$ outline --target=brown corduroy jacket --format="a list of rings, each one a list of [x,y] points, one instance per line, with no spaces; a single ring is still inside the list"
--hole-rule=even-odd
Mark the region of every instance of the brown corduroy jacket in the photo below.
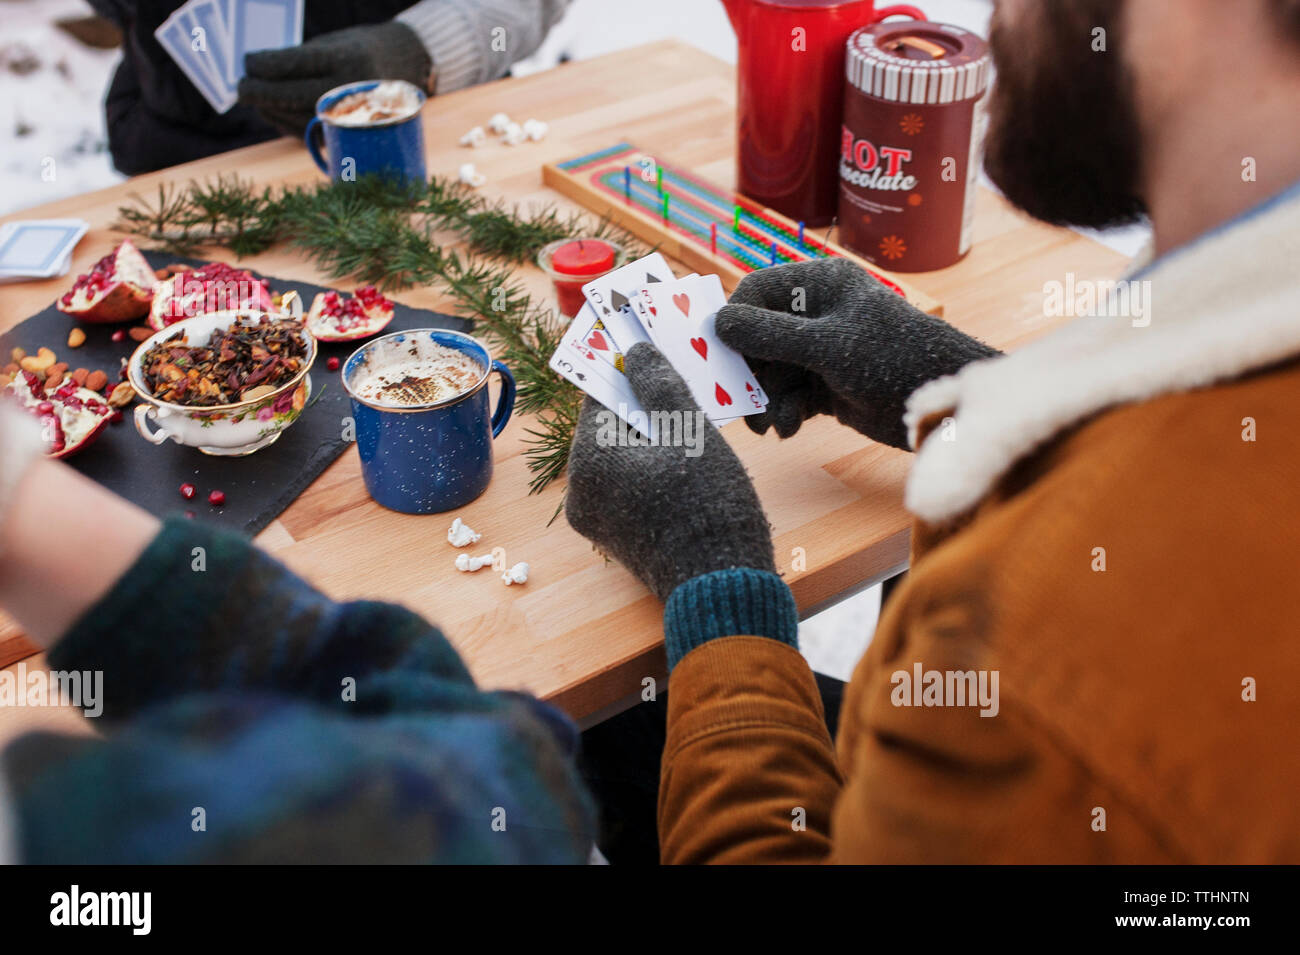
[[[846,690],[836,744],[828,738],[813,677],[796,649],[759,637],[734,635],[689,652],[672,673],[660,795],[661,856],[665,862],[970,862],[1254,863],[1300,861],[1300,449],[1300,218],[1300,190],[1293,190],[1133,277],[1149,284],[1146,316],[1082,319],[1011,356],[981,363],[914,395],[911,416],[921,434],[907,504],[917,513],[910,575],[884,608],[876,635]]]

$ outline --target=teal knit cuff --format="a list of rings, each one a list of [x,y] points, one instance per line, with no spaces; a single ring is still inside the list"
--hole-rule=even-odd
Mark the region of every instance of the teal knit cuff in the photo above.
[[[788,586],[774,573],[747,568],[736,568],[707,573],[688,580],[673,590],[666,603],[664,615],[665,639],[670,672],[687,653],[713,639],[735,635],[764,636],[798,648],[797,630],[798,620],[797,607]]]

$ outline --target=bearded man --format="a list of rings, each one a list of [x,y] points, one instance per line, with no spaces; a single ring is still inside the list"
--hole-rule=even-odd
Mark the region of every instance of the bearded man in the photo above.
[[[992,92],[986,169],[1011,202],[1048,223],[1100,228],[1150,218],[1153,255],[1128,278],[1148,289],[1144,319],[1084,317],[1007,356],[908,306],[848,262],[827,260],[764,270],[746,278],[716,320],[719,336],[747,356],[772,402],[749,426],[793,441],[804,419],[826,413],[880,442],[916,450],[905,499],[915,518],[911,572],[885,605],[876,635],[844,694],[833,744],[814,677],[797,650],[797,607],[776,570],[767,520],[742,465],[712,428],[696,457],[671,447],[599,447],[589,398],[572,448],[568,520],[663,598],[670,685],[658,800],[659,851],[663,862],[1003,862],[1248,863],[1300,861],[1300,775],[1297,619],[1300,343],[1300,0],[1104,0],[999,0],[990,37],[998,76]],[[627,355],[627,374],[646,409],[695,409],[687,388],[657,351],[640,344]],[[964,686],[979,705],[930,705]],[[806,310],[792,312],[793,290],[806,290]],[[663,505],[674,498],[696,502],[689,511]]]

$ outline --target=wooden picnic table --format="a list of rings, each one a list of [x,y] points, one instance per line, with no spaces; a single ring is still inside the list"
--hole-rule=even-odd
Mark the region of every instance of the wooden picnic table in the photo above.
[[[628,705],[647,678],[665,676],[660,603],[619,564],[607,562],[556,513],[563,483],[531,496],[523,441],[529,420],[517,415],[496,443],[496,474],[484,496],[454,514],[414,517],[388,512],[368,499],[355,450],[347,451],[256,539],[260,545],[335,599],[368,597],[400,601],[440,625],[484,687],[524,689],[551,700],[585,723]],[[520,203],[569,203],[542,185],[541,165],[624,141],[634,142],[726,187],[734,186],[734,68],[684,43],[666,41],[434,98],[423,113],[430,173],[451,177],[467,159],[488,177],[484,193]],[[805,615],[904,568],[908,556],[909,520],[900,501],[909,457],[825,418],[810,422],[791,440],[755,436],[739,421],[723,431],[750,471],[773,526],[776,558]],[[1077,279],[1117,277],[1125,257],[1085,237],[1028,220],[991,192],[982,189],[977,204],[974,248],[962,262],[943,271],[907,276],[910,283],[941,301],[947,321],[999,347],[1013,347],[1061,321],[1044,316],[1043,285],[1073,272]],[[119,240],[109,227],[131,194],[155,195],[158,185],[233,173],[266,185],[310,183],[321,177],[299,141],[281,139],[134,178],[121,185],[28,209],[7,218],[81,217],[92,227],[75,251],[72,275],[84,270]],[[533,569],[527,586],[506,588],[496,574],[456,572],[445,530],[456,515],[484,534],[481,549],[504,546],[509,563],[526,559]],[[472,151],[457,145],[461,134],[499,111],[548,121],[550,134],[540,143],[511,147],[493,143]],[[70,283],[68,278],[0,286],[0,331],[47,306]],[[31,726],[75,730],[87,726],[74,709],[0,709],[0,742]],[[274,276],[332,284],[298,254],[279,246],[240,263]],[[0,617],[0,662],[34,652],[13,623]],[[432,289],[411,289],[395,296],[410,305],[454,312],[454,303]],[[548,282],[530,266],[523,276],[536,293],[548,293]],[[44,663],[38,655],[24,662],[29,670]],[[43,185],[33,173],[33,198]]]

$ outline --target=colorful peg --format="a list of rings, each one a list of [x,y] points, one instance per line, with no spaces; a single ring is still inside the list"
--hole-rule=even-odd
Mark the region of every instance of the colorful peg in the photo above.
[[[804,247],[805,223],[801,220],[798,224],[798,239],[801,250]]]
[[[740,230],[741,210],[739,206],[735,206],[734,210],[733,231],[739,235]]]
[[[711,252],[715,257],[717,254],[717,223],[713,221],[710,225],[711,241]]]
[[[774,267],[777,263],[778,259],[777,242],[772,240],[770,252],[770,264]]]
[[[663,170],[661,166],[656,166],[656,178],[658,191],[662,194],[664,192],[663,185]]]
[[[669,214],[670,194],[665,192],[663,195],[663,217],[666,223],[669,221]]]
[[[630,166],[625,165],[624,174],[625,200],[630,204],[631,200],[630,188],[631,184],[631,177]]]

